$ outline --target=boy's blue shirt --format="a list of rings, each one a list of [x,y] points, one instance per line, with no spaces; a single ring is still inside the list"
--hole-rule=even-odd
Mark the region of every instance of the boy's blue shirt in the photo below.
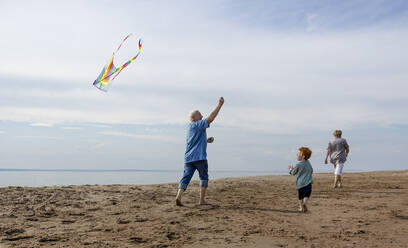
[[[297,163],[293,170],[289,173],[291,173],[291,175],[296,175],[296,185],[297,189],[303,188],[304,187],[311,183],[313,183],[312,177],[313,171],[313,169],[308,159],[307,161],[302,161]]]

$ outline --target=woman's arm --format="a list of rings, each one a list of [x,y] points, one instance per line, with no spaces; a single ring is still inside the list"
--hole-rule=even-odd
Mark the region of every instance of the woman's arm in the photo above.
[[[328,157],[330,154],[330,148],[328,148],[326,154],[324,163],[327,164],[328,164]]]

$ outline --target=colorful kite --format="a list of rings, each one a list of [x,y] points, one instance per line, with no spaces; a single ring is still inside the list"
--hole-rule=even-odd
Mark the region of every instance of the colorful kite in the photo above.
[[[141,52],[141,48],[142,46],[140,38],[139,41],[139,50],[137,54],[136,55],[121,66],[117,68],[115,66],[113,63],[114,56],[116,52],[118,52],[122,45],[132,34],[128,34],[124,39],[117,49],[113,54],[111,58],[102,71],[98,77],[94,82],[93,85],[99,89],[106,92],[108,88],[109,84],[109,82],[113,80],[118,76],[121,71],[137,58]]]

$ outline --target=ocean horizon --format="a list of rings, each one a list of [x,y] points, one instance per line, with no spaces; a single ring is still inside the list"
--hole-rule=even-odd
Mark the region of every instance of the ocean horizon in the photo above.
[[[100,185],[123,184],[144,185],[153,184],[176,183],[181,179],[184,170],[151,170],[129,169],[116,169],[112,170],[104,169],[22,169],[0,168],[0,187],[17,186],[33,187],[52,186],[87,185]],[[272,175],[287,175],[288,172],[279,170],[273,171],[243,171],[237,170],[233,171],[225,170],[209,170],[210,180],[225,178]],[[322,170],[315,173],[326,173],[332,170]],[[192,180],[199,180],[197,171]],[[349,172],[365,172],[360,170],[349,170]]]

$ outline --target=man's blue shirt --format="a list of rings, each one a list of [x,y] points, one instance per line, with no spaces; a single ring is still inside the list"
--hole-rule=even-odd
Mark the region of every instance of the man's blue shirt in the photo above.
[[[207,145],[207,140],[206,129],[210,127],[207,119],[203,119],[205,120],[201,120],[194,122],[192,122],[188,125],[186,141],[186,149],[184,161],[186,163],[203,160],[207,160],[207,155],[206,151]]]

